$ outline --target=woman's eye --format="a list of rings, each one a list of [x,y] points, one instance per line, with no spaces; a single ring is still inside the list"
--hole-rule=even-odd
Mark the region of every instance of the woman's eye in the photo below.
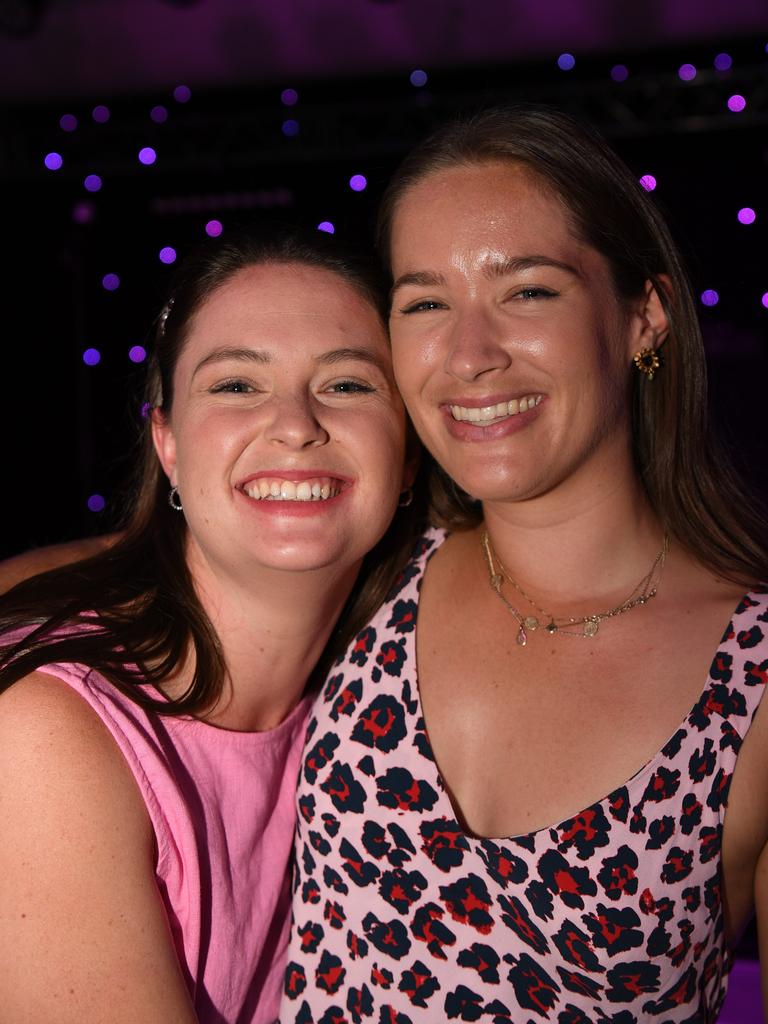
[[[352,394],[371,393],[375,389],[369,384],[353,380],[342,380],[332,383],[326,390],[336,394]]]
[[[251,384],[239,379],[234,379],[217,383],[209,389],[211,393],[215,394],[224,393],[232,393],[239,394],[250,393],[254,390]]]
[[[444,304],[436,300],[425,299],[408,304],[399,310],[400,313],[406,315],[420,312],[437,310],[445,308]]]
[[[513,294],[513,298],[519,298],[525,300],[546,299],[555,297],[557,293],[549,289],[535,286],[521,288]]]

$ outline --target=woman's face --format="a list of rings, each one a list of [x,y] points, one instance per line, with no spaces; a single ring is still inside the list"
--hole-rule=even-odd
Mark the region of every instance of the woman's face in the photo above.
[[[565,206],[530,171],[511,163],[494,162],[436,171],[414,184],[397,204],[392,230],[393,295],[390,327],[396,379],[419,435],[444,469],[467,493],[484,500],[523,500],[549,492],[569,479],[595,485],[595,473],[611,474],[618,459],[629,460],[628,386],[632,353],[648,342],[645,316],[618,303],[605,258],[574,235]]]
[[[237,574],[248,574],[258,567],[295,570],[353,566],[380,539],[392,519],[403,484],[406,433],[404,409],[392,377],[390,351],[386,332],[375,310],[350,284],[332,272],[299,264],[251,266],[236,273],[209,296],[193,318],[174,375],[174,402],[168,419],[156,414],[153,427],[157,451],[169,480],[178,487],[190,533],[190,557]]]

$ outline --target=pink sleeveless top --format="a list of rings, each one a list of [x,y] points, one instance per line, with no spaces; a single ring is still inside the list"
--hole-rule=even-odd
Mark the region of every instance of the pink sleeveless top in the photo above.
[[[165,716],[145,712],[96,673],[81,665],[49,664],[38,670],[63,680],[88,702],[112,735],[131,770],[145,802],[154,830],[157,848],[156,879],[167,911],[179,959],[200,1021],[206,1024],[273,1024],[276,1018],[288,933],[289,900],[287,874],[295,824],[295,788],[309,705],[305,698],[279,727],[263,733],[234,732],[217,728],[195,719]]]
[[[280,1019],[283,1024],[425,1024],[449,1021],[479,1021],[483,1024],[608,1024],[709,1024],[717,1019],[731,962],[724,940],[720,881],[721,835],[730,782],[740,747],[768,682],[768,596],[759,592],[742,598],[719,645],[699,698],[664,747],[624,784],[569,819],[531,833],[497,840],[469,836],[457,821],[432,753],[419,698],[415,651],[419,587],[428,558],[442,540],[440,532],[428,532],[388,600],[339,661],[315,705],[300,779],[292,933]]]

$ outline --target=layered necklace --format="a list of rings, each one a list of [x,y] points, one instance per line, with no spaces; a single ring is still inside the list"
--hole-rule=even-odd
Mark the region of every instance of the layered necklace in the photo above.
[[[490,586],[519,625],[515,642],[520,646],[526,646],[529,632],[542,628],[551,636],[573,636],[581,638],[591,638],[597,635],[602,621],[619,616],[645,604],[656,596],[669,547],[669,535],[665,533],[662,546],[650,569],[622,602],[610,609],[578,617],[556,617],[538,605],[514,578],[494,551],[487,530],[482,533],[481,542],[488,565]],[[524,615],[511,603],[503,592],[505,582],[511,585],[543,619],[534,614]]]

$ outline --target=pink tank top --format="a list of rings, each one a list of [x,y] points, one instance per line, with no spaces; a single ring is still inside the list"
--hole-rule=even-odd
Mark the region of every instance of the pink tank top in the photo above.
[[[719,644],[698,700],[665,745],[623,785],[567,820],[531,833],[496,840],[469,836],[459,824],[434,759],[420,703],[415,652],[419,588],[428,558],[442,540],[440,532],[427,533],[386,603],[338,661],[315,705],[299,786],[292,934],[280,1020],[284,1024],[436,1024],[451,1021],[478,1021],[482,1024],[642,1024],[713,1024],[724,996],[731,959],[724,938],[720,882],[722,825],[737,754],[768,683],[768,594],[756,592],[741,599]]]
[[[66,682],[87,701],[107,727],[122,752],[143,796],[155,832],[157,847],[156,880],[166,908],[180,962],[200,1021],[204,1024],[272,1024],[276,1018],[288,935],[289,902],[287,873],[295,823],[295,788],[309,705],[305,698],[279,727],[263,733],[235,732],[216,728],[198,720],[147,713],[98,674],[81,665],[51,664],[39,669]]]

